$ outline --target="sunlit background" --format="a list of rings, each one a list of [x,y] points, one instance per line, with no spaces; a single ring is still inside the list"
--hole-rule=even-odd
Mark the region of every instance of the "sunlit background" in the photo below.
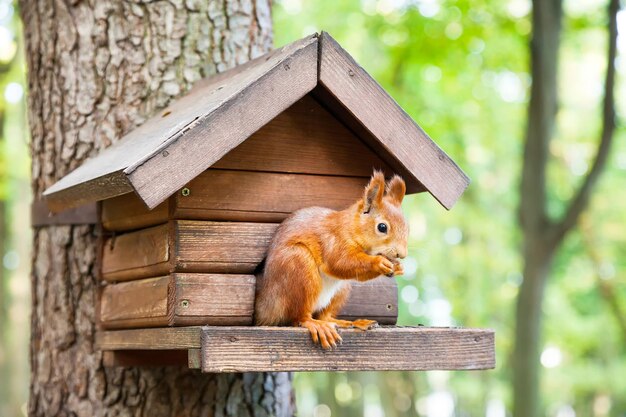
[[[406,274],[400,278],[400,325],[486,327],[496,330],[498,368],[487,372],[301,373],[294,379],[300,416],[421,416],[436,417],[469,416],[504,417],[511,413],[511,355],[513,343],[515,301],[522,278],[517,210],[523,139],[530,82],[528,45],[531,26],[529,0],[315,0],[277,0],[273,3],[275,42],[277,47],[319,30],[327,30],[370,72],[429,134],[472,178],[471,186],[455,208],[448,213],[426,194],[408,197],[404,206],[411,228],[409,257],[404,261]],[[544,307],[541,394],[546,417],[626,416],[626,132],[620,123],[606,171],[584,216],[559,252],[548,285]],[[18,15],[11,1],[0,0],[0,220],[0,336],[0,417],[24,414],[28,389],[29,257],[29,184],[28,135],[25,125],[23,40]],[[607,30],[606,1],[566,0],[559,80],[560,98],[557,135],[550,148],[553,159],[549,167],[549,211],[558,216],[589,168],[599,135]],[[618,38],[618,117],[625,118],[626,35]],[[619,13],[620,33],[626,33],[626,14]]]

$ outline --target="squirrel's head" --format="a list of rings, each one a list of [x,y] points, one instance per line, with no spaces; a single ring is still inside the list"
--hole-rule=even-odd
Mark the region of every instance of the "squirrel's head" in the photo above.
[[[387,184],[381,171],[375,171],[364,192],[363,198],[356,204],[358,211],[356,217],[358,225],[357,241],[371,255],[383,255],[390,259],[405,258],[407,255],[408,225],[402,212],[401,205],[406,189],[404,180],[396,174]]]

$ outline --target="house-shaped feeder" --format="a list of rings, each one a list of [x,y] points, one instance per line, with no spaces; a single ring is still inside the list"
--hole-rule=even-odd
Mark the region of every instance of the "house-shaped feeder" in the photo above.
[[[103,233],[100,268],[102,283],[97,309],[99,316],[98,344],[109,365],[168,364],[184,363],[207,372],[328,370],[371,370],[484,369],[494,367],[494,332],[480,329],[380,327],[371,331],[342,330],[343,346],[328,352],[313,344],[307,331],[296,327],[253,327],[255,279],[276,226],[293,211],[310,205],[342,209],[359,199],[374,168],[390,175],[397,173],[405,179],[408,193],[428,192],[449,210],[468,185],[468,178],[375,81],[326,33],[310,36],[201,82],[189,93],[46,190],[47,205],[58,211],[99,200],[99,223]],[[354,283],[351,297],[341,314],[347,318],[372,318],[384,325],[395,325],[398,309],[396,281],[385,277],[365,283]]]

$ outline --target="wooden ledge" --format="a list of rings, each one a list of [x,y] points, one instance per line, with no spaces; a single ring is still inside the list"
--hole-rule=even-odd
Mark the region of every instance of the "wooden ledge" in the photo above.
[[[120,352],[119,361],[111,354],[105,355],[107,365],[130,366],[133,357],[142,358],[136,351],[149,350],[187,350],[188,367],[198,368],[205,372],[321,371],[426,370],[470,370],[491,369],[495,367],[495,343],[493,330],[480,329],[411,327],[400,327],[386,326],[365,332],[355,329],[340,330],[344,343],[335,350],[326,351],[313,344],[306,329],[288,327],[206,326],[112,331],[100,332],[97,339],[98,347],[105,351],[134,351],[132,355]],[[163,357],[155,354],[146,356],[157,358]]]

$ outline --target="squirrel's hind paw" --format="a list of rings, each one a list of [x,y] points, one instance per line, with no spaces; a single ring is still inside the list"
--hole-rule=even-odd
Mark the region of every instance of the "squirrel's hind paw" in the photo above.
[[[311,335],[313,342],[317,344],[318,343],[325,349],[337,348],[337,344],[341,344],[342,339],[337,330],[337,327],[335,323],[320,320],[310,319],[300,323],[300,326],[307,328]]]

